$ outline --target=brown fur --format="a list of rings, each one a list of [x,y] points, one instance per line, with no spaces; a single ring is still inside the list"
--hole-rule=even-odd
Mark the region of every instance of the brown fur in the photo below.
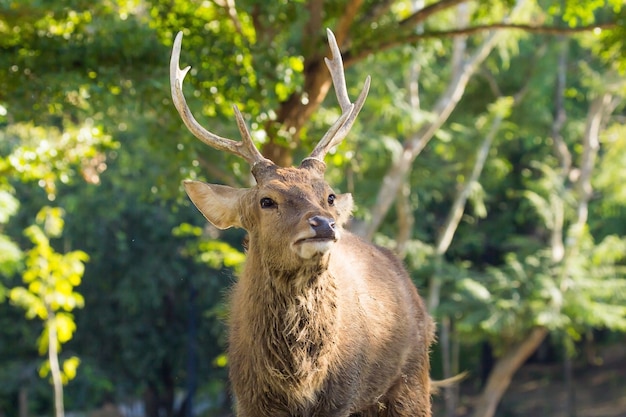
[[[431,416],[428,349],[433,339],[434,326],[415,287],[401,264],[389,251],[377,247],[342,229],[351,212],[352,200],[350,195],[338,195],[333,205],[328,204],[328,196],[333,192],[323,178],[323,163],[315,162],[296,168],[279,168],[270,164],[256,165],[253,169],[258,185],[244,190],[195,182],[184,183],[190,198],[208,220],[220,228],[241,227],[249,231],[249,246],[246,265],[232,292],[229,349],[230,376],[239,417],[261,416],[266,417]],[[336,220],[338,237],[336,242],[320,252],[298,251],[295,240],[312,232],[309,220],[314,215]],[[277,204],[275,208],[261,208],[260,200],[269,197]]]

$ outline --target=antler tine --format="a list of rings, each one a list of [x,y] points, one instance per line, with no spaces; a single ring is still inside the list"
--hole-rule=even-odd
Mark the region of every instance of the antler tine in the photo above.
[[[349,132],[366,100],[369,90],[371,81],[371,77],[368,75],[365,81],[364,86],[356,102],[352,105],[353,109],[350,111],[349,116],[346,120],[340,127],[337,132],[332,138],[328,146],[328,150],[339,144],[345,138]]]
[[[342,58],[340,50],[333,32],[327,28],[327,34],[330,50],[331,50],[332,58],[330,59],[326,57],[324,60],[329,70],[334,86],[337,98],[341,108],[345,112],[347,111],[351,103],[348,95]]]
[[[237,124],[242,137],[242,141],[237,141],[221,137],[207,130],[197,122],[187,104],[182,89],[183,80],[191,67],[188,66],[181,70],[179,64],[183,33],[181,30],[176,36],[173,46],[170,64],[170,77],[171,91],[173,102],[183,121],[187,128],[200,140],[204,143],[218,150],[225,151],[241,157],[245,160],[252,166],[258,162],[266,160],[255,146],[252,140],[242,115],[236,106],[234,107]]]
[[[330,149],[338,144],[346,137],[355,121],[358,114],[363,106],[369,90],[371,81],[371,77],[367,76],[362,90],[356,102],[352,104],[348,95],[342,58],[335,36],[331,30],[327,29],[328,40],[332,55],[332,59],[325,58],[325,62],[329,70],[335,90],[338,102],[342,110],[342,115],[331,127],[314,149],[308,158],[316,159],[323,162],[324,157]]]

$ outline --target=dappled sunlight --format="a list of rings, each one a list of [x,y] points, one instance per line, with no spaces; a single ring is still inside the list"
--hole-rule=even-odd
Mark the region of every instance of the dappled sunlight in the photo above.
[[[36,126],[30,123],[13,123],[0,132],[0,139],[17,144],[6,158],[10,168],[15,170],[15,177],[19,177],[26,181],[33,181],[46,191],[49,200],[54,201],[59,184],[67,184],[74,179],[78,171],[87,182],[97,185],[100,181],[99,175],[106,170],[106,156],[101,150],[115,146],[110,135],[105,134],[101,127],[94,126],[92,120],[87,120],[82,126],[75,126],[67,123],[63,130],[53,127]]]
[[[113,0],[103,2],[8,0],[0,4],[0,155],[0,415],[50,415],[62,399],[68,414],[120,408],[124,417],[227,415],[232,412],[228,373],[233,361],[228,357],[231,285],[237,282],[249,250],[246,232],[207,225],[184,192],[184,179],[241,188],[255,183],[248,163],[208,148],[184,128],[174,107],[167,70],[176,32],[185,32],[180,64],[193,66],[182,90],[199,124],[225,138],[239,138],[234,105],[242,111],[241,123],[250,129],[250,143],[279,165],[302,160],[342,114],[324,58],[329,56],[326,28],[333,30],[344,60],[347,97],[357,97],[366,78],[372,77],[368,98],[343,143],[325,148],[326,180],[337,193],[352,193],[355,206],[349,230],[399,254],[439,326],[431,353],[433,379],[468,371],[469,377],[439,397],[435,416],[563,417],[569,400],[579,417],[620,417],[626,415],[624,336],[626,330],[626,8],[622,0],[546,2],[528,0],[380,2]],[[277,211],[266,232],[275,242],[284,239],[286,216]],[[384,352],[393,333],[371,329],[370,351]],[[563,360],[571,355],[573,396],[567,394]],[[380,309],[376,297],[362,299],[364,305]],[[389,324],[381,314],[369,324]],[[538,350],[548,363],[536,363]],[[308,330],[303,320],[297,339]]]

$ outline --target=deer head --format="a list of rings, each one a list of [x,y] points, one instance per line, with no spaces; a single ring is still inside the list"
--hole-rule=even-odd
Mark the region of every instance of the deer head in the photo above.
[[[264,157],[254,145],[240,111],[234,106],[236,121],[242,137],[241,141],[227,139],[210,132],[201,126],[193,116],[185,100],[182,90],[182,82],[190,67],[180,70],[179,62],[183,32],[178,33],[174,42],[170,66],[171,91],[174,104],[187,128],[200,140],[213,148],[238,155],[249,163],[257,185],[247,189],[238,189],[222,185],[208,184],[196,181],[184,181],[184,187],[191,200],[208,221],[219,228],[242,227],[250,234],[250,256],[256,251],[260,251],[260,261],[270,267],[283,270],[296,268],[305,260],[318,259],[328,252],[334,243],[340,238],[342,227],[349,218],[352,208],[352,198],[350,194],[336,194],[324,180],[325,164],[323,160],[328,151],[345,138],[363,105],[369,89],[370,77],[366,78],[365,84],[356,102],[352,103],[348,97],[342,60],[336,40],[332,32],[327,30],[332,59],[325,59],[343,113],[323,137],[308,157],[303,160],[299,167],[280,167]]]

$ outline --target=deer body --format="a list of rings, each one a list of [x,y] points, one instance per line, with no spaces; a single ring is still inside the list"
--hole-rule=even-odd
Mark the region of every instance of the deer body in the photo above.
[[[343,229],[353,208],[350,194],[336,194],[325,181],[323,155],[345,136],[365,98],[369,81],[355,104],[348,100],[337,44],[329,31],[333,60],[327,60],[344,113],[300,167],[281,168],[263,157],[254,146],[238,111],[236,115],[243,138],[242,143],[221,138],[199,127],[188,110],[180,86],[186,70],[179,71],[180,34],[175,42],[171,68],[172,92],[177,109],[192,132],[212,146],[240,155],[248,161],[257,184],[248,190],[187,180],[184,185],[191,200],[207,219],[218,228],[241,227],[249,232],[249,247],[243,271],[231,294],[229,348],[230,375],[238,417],[267,417],[430,416],[429,347],[433,339],[434,325],[406,271],[392,253],[369,243]]]
[[[347,416],[353,413],[369,411],[371,415],[378,415],[378,409],[395,410],[395,400],[415,404],[406,410],[410,413],[389,415],[430,416],[428,364],[428,344],[431,330],[422,309],[416,308],[421,301],[405,275],[386,268],[394,266],[387,256],[350,234],[345,234],[328,255],[328,269],[303,269],[294,275],[265,271],[256,271],[250,275],[244,273],[233,294],[230,348],[231,378],[239,403],[240,416]],[[294,280],[280,290],[272,290],[263,280]],[[300,288],[296,283],[304,281],[300,273],[310,282]],[[392,390],[403,394],[394,398]],[[355,250],[368,257],[354,255]]]

